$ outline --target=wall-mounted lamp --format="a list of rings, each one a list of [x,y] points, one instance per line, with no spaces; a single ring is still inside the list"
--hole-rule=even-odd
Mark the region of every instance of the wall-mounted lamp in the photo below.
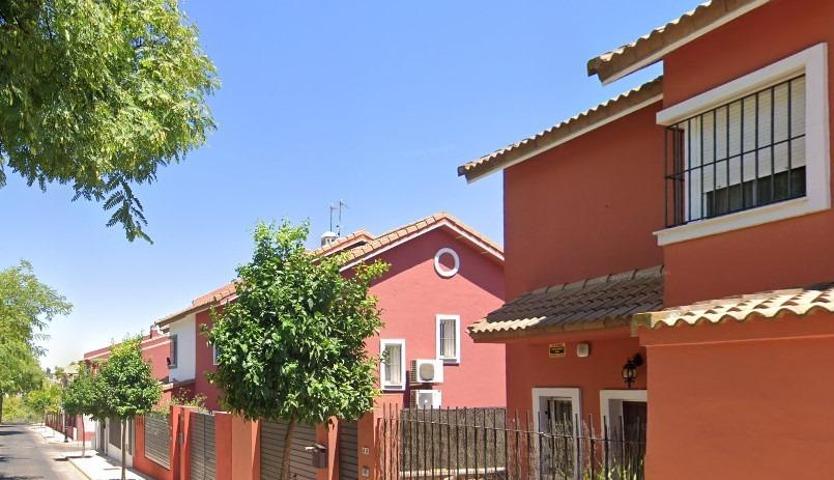
[[[644,364],[643,357],[638,353],[628,360],[622,368],[622,376],[626,385],[630,390],[638,375],[637,369]]]

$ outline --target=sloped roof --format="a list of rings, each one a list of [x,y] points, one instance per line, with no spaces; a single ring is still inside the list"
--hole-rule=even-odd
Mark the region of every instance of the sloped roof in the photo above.
[[[474,339],[484,339],[532,334],[573,331],[628,326],[633,313],[655,310],[662,307],[663,291],[663,266],[658,266],[646,269],[634,270],[540,289],[520,296],[490,314],[484,319],[471,325],[468,330]]]
[[[445,212],[441,212],[391,230],[375,237],[365,230],[359,230],[336,240],[330,244],[311,251],[314,256],[326,256],[338,253],[343,254],[344,270],[349,268],[403,242],[410,240],[439,226],[448,226],[464,239],[498,261],[503,262],[503,253],[500,247],[487,237],[462,222],[452,215]],[[159,319],[156,324],[163,326],[192,314],[206,309],[213,305],[227,303],[235,298],[235,282],[231,282],[206,294],[196,297],[188,307]]]
[[[769,0],[710,0],[701,4],[677,18],[657,28],[632,42],[593,58],[587,62],[587,71],[589,76],[597,75],[602,83],[609,83],[632,72],[661,60],[663,56],[709,31],[722,25],[766,3]]]
[[[660,100],[662,95],[662,76],[633,89],[520,141],[504,147],[458,167],[458,176],[464,176],[470,182],[496,171],[518,163],[617,119],[635,109]]]
[[[317,256],[326,256],[337,252],[361,243],[366,243],[374,239],[374,236],[369,232],[363,229],[361,229],[344,236],[336,239],[330,243],[314,250],[312,253]]]
[[[484,252],[503,262],[502,249],[494,242],[474,229],[468,226],[452,215],[445,212],[441,212],[396,228],[382,234],[365,244],[345,251],[345,263],[346,267],[352,266],[359,261],[366,259],[375,255],[394,245],[410,239],[438,226],[447,225],[458,231],[466,240],[481,247]]]
[[[834,282],[812,286],[807,288],[767,291],[727,298],[699,302],[691,305],[635,315],[634,322],[636,326],[646,326],[650,328],[689,326],[704,324],[719,324],[729,322],[744,322],[752,318],[774,318],[789,314],[804,316],[817,311],[834,312]]]

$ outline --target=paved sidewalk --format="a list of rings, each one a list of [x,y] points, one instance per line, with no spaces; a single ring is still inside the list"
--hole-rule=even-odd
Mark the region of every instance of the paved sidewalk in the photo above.
[[[121,480],[121,468],[119,462],[102,455],[91,447],[91,442],[87,441],[86,456],[82,457],[81,452],[81,441],[70,441],[65,444],[75,448],[66,452],[65,457],[81,474],[90,480]],[[48,427],[41,425],[31,426],[30,429],[39,433],[47,443],[64,443],[64,435]],[[126,475],[127,480],[153,480],[152,478],[140,474],[128,468]]]

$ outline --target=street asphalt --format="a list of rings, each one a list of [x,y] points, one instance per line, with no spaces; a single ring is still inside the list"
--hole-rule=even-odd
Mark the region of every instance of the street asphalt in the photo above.
[[[66,456],[69,451],[76,452],[77,447],[46,443],[40,435],[30,429],[28,425],[11,425],[5,424],[0,426],[0,480],[85,480],[86,477],[82,476],[67,460]]]

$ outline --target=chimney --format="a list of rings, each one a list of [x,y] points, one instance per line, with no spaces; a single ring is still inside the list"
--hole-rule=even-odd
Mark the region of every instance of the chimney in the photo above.
[[[320,238],[322,247],[326,246],[332,243],[338,239],[338,235],[332,231],[327,231],[322,234]]]

